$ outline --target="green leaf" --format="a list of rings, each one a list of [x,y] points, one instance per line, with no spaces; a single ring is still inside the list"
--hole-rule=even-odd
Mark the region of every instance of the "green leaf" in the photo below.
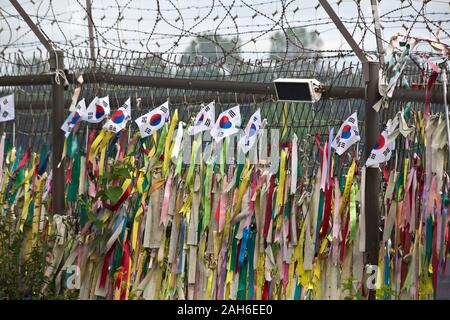
[[[117,168],[114,168],[113,171],[114,175],[120,177],[126,178],[130,178],[131,177],[129,169],[125,167],[121,167]]]
[[[116,203],[119,199],[122,193],[122,188],[120,187],[109,187],[105,192],[105,193],[107,197],[111,202],[112,203]]]

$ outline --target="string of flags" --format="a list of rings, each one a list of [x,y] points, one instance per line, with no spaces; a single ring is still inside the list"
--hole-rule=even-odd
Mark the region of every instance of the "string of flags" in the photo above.
[[[242,122],[239,105],[224,111],[215,119],[215,102],[204,105],[188,125],[179,120],[177,109],[172,114],[167,102],[134,120],[139,130],[129,137],[127,131],[131,113],[130,99],[112,114],[108,97],[96,98],[87,106],[82,98],[62,126],[66,136],[64,155],[66,178],[66,213],[62,215],[51,212],[51,175],[46,148],[38,154],[9,144],[4,134],[0,142],[0,193],[5,214],[10,216],[13,208],[21,214],[12,216],[12,225],[26,237],[25,255],[44,241],[53,244],[44,276],[52,281],[44,281],[40,293],[44,296],[53,282],[55,292],[76,292],[79,299],[339,299],[367,297],[369,290],[375,290],[378,299],[432,299],[436,296],[439,275],[444,270],[449,250],[448,186],[445,123],[443,115],[433,114],[426,120],[420,112],[400,112],[387,123],[368,158],[361,162],[355,149],[360,139],[357,113],[352,113],[335,133],[331,127],[325,139],[315,138],[320,160],[311,177],[305,151],[295,135],[275,150],[275,146],[266,144],[262,129],[266,126],[259,108],[250,116],[237,143],[237,151],[243,154],[243,162],[227,162],[233,137],[239,132]],[[373,282],[366,261],[366,233],[364,188],[366,167],[378,166],[383,174],[381,190],[382,237],[375,277]],[[101,129],[91,129],[85,142],[77,135],[80,121],[106,122]],[[213,138],[215,157],[209,158],[199,134],[208,130]],[[408,149],[401,160],[395,148],[398,138],[404,140]],[[268,160],[261,158],[263,149],[280,153]]]

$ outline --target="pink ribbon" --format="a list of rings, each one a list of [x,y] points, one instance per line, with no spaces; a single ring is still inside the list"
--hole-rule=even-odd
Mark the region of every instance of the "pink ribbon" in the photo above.
[[[332,262],[334,266],[336,266],[338,261],[339,242],[340,222],[340,218],[339,213],[338,213],[341,200],[340,197],[339,186],[339,182],[337,177],[335,177],[334,190],[335,194],[334,209],[335,207],[334,213],[334,217],[332,233],[333,234],[332,249]]]
[[[94,182],[88,177],[88,195],[91,197],[95,197],[96,195],[96,191]]]
[[[224,176],[223,184],[222,189],[223,190],[221,196],[220,201],[220,205],[219,224],[219,232],[222,232],[224,228],[225,222],[226,203],[227,203],[226,195],[226,191],[228,184],[227,180],[227,176]]]
[[[168,179],[166,183],[164,194],[163,202],[161,212],[160,220],[160,224],[163,224],[165,228],[167,226],[167,222],[169,203],[170,195],[173,177],[173,173],[171,169]]]

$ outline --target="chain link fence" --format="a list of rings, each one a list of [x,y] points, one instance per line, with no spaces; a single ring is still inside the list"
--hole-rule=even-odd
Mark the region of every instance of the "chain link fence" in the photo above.
[[[242,121],[243,125],[259,106],[269,129],[285,130],[282,140],[290,139],[295,132],[300,142],[304,153],[312,155],[316,152],[314,140],[315,135],[327,136],[331,127],[337,128],[351,114],[357,110],[361,135],[360,152],[363,152],[365,108],[364,99],[323,99],[315,104],[277,102],[275,96],[249,93],[230,93],[196,90],[157,88],[136,85],[106,84],[95,78],[96,73],[113,77],[117,75],[146,76],[150,77],[211,80],[228,80],[248,82],[270,83],[277,78],[315,78],[325,85],[330,86],[365,87],[360,63],[331,59],[302,59],[290,61],[227,60],[210,62],[207,58],[199,56],[141,54],[129,53],[121,51],[107,51],[94,61],[90,59],[87,51],[79,50],[65,54],[65,69],[73,74],[85,74],[86,83],[82,85],[79,99],[85,98],[88,104],[95,96],[109,95],[112,109],[116,109],[130,96],[132,103],[132,118],[134,119],[156,106],[169,99],[172,113],[177,108],[180,120],[186,122],[199,111],[201,103],[216,102],[216,116],[225,109],[237,104],[241,106]],[[16,145],[29,146],[36,152],[45,144],[51,148],[52,118],[51,85],[33,85],[33,76],[48,73],[49,68],[47,55],[37,51],[33,56],[26,58],[20,54],[10,55],[0,62],[0,75],[21,75],[30,80],[30,85],[0,87],[0,95],[14,93],[16,106],[15,133]],[[381,110],[380,122],[382,126],[400,110],[405,107],[405,102],[392,101],[388,110]],[[404,72],[412,85],[419,82],[421,71],[416,65],[412,64]],[[0,129],[12,140],[14,128],[13,122],[0,123]],[[68,112],[75,86],[71,85],[65,93],[65,108]],[[423,112],[425,107],[424,103],[413,103],[410,109]],[[443,108],[439,105],[432,105],[431,110],[436,113]],[[84,135],[86,124],[80,126],[80,134]],[[129,129],[134,131],[138,128],[131,122]],[[89,124],[90,128],[100,128],[100,125]],[[401,148],[397,148],[397,152],[403,152]]]

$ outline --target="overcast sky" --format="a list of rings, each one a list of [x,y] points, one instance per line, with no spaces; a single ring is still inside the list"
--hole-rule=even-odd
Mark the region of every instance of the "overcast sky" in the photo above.
[[[219,35],[234,36],[238,35],[246,58],[267,58],[270,47],[270,39],[274,31],[281,29],[280,25],[293,27],[306,25],[308,29],[319,33],[323,43],[322,49],[328,50],[349,49],[347,45],[333,24],[328,21],[325,11],[318,4],[317,0],[286,0],[287,8],[285,19],[281,19],[282,1],[266,0],[170,0],[159,1],[162,18],[154,27],[157,14],[157,1],[141,0],[93,0],[93,17],[97,32],[101,34],[99,45],[102,49],[108,48],[146,52],[184,51],[192,39],[193,34],[216,31]],[[61,45],[70,40],[78,49],[86,48],[88,35],[86,15],[79,3],[85,6],[85,0],[36,0],[21,2],[34,21],[38,22],[46,34],[53,40]],[[17,13],[8,0],[0,0],[0,47],[9,52],[14,52],[20,49],[26,54],[33,52],[38,44],[36,39],[24,22],[18,18]],[[387,39],[396,32],[406,33],[422,4],[422,0],[413,0],[414,8],[400,9],[388,15],[389,21],[384,22],[383,38]],[[432,0],[425,7],[426,16],[433,21],[443,20],[443,30],[450,30],[450,1]],[[334,8],[345,22],[358,17],[356,3],[352,0],[341,0],[339,7],[336,0],[330,0]],[[380,4],[380,15],[407,5],[408,1],[395,0],[391,1],[383,0]],[[432,36],[423,23],[423,18],[419,17],[411,32],[412,36]],[[370,27],[362,44],[367,51],[376,49],[373,26]],[[367,22],[371,22],[370,0],[361,0],[361,8]],[[359,42],[363,31],[356,27],[354,36]],[[443,34],[441,40],[449,44],[450,39]],[[353,32],[355,24],[347,23],[348,29]],[[231,8],[228,13],[224,6]],[[54,23],[54,16],[59,23]],[[107,43],[100,40],[106,39]]]

